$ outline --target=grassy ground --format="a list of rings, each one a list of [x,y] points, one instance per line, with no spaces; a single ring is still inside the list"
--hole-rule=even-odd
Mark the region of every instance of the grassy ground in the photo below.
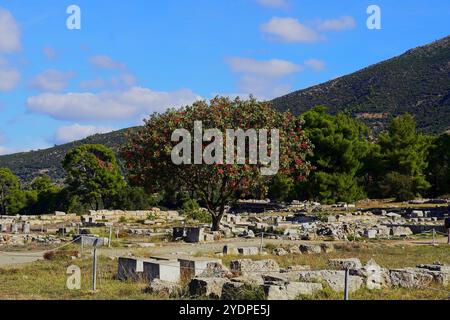
[[[91,292],[91,272],[92,260],[87,256],[83,259],[58,258],[50,261],[41,261],[15,268],[8,268],[0,269],[0,299],[100,299],[104,300],[127,299],[166,299],[170,297],[145,293],[146,283],[139,283],[121,282],[114,279],[117,269],[117,261],[103,257],[99,259],[97,293]],[[328,259],[358,257],[365,263],[373,257],[382,267],[393,268],[412,266],[438,261],[442,263],[450,264],[450,246],[437,246],[388,245],[380,243],[356,243],[354,244],[340,245],[335,253],[316,255],[290,255],[281,257],[271,256],[258,256],[250,258],[257,259],[273,258],[283,267],[296,264],[309,265],[314,269],[319,269],[327,267]],[[362,289],[351,295],[351,299],[373,300],[378,299],[411,299],[418,300],[448,299],[450,294],[439,290],[446,290],[450,291],[450,287],[437,290],[386,289],[379,291],[373,291]],[[66,269],[72,264],[80,266],[82,274],[82,289],[78,291],[71,291],[66,288]],[[342,294],[335,293],[328,289],[312,297],[299,297],[303,299],[330,299],[337,300],[342,299]],[[225,264],[238,257],[224,257],[223,260]],[[256,298],[261,295],[255,294]]]
[[[374,259],[380,266],[387,268],[394,268],[413,267],[419,264],[430,264],[436,262],[450,264],[450,246],[446,245],[434,246],[427,245],[395,244],[388,244],[380,242],[362,243],[354,243],[335,245],[336,249],[333,253],[325,253],[317,255],[301,255],[292,254],[284,256],[273,256],[262,255],[250,258],[259,260],[270,258],[276,260],[282,268],[293,265],[309,265],[313,269],[317,270],[327,268],[329,259],[344,258],[359,258],[362,263],[367,263],[370,259]],[[237,258],[232,256],[225,256],[222,261],[226,264]]]

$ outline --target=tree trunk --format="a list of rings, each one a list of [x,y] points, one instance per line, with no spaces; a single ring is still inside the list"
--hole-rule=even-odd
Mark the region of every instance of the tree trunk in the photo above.
[[[214,215],[212,218],[212,231],[220,231],[221,219],[222,221],[223,214],[219,214],[221,215]]]

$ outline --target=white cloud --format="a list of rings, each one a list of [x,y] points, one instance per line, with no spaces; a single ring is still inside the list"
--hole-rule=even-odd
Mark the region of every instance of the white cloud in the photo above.
[[[323,31],[342,31],[349,30],[355,28],[356,24],[356,22],[353,17],[348,16],[344,16],[339,18],[327,20],[321,21],[323,20],[319,20],[316,22],[318,30]]]
[[[356,26],[356,22],[351,16],[344,16],[339,18],[326,20],[318,20],[304,25],[294,18],[287,18],[274,17],[267,23],[261,25],[260,30],[270,39],[288,43],[314,43],[326,39],[322,33],[334,31],[338,32],[352,29]]]
[[[0,53],[10,53],[19,51],[21,48],[20,34],[20,30],[16,21],[10,12],[0,7]]]
[[[233,57],[233,58],[226,59],[232,71],[236,73],[250,74],[271,77],[281,77],[301,71],[302,67],[293,63],[289,61],[277,59],[267,60],[263,61],[254,59],[246,58]]]
[[[100,69],[113,70],[126,70],[126,65],[122,63],[118,62],[114,60],[110,57],[105,55],[96,55],[98,56],[94,56],[90,57],[89,61],[91,64],[93,66]]]
[[[67,88],[69,84],[69,80],[73,78],[76,75],[72,72],[63,72],[56,70],[52,69],[48,69],[31,79],[30,84],[29,84],[31,88],[43,91],[58,92],[62,91]]]
[[[284,42],[293,43],[297,42],[306,43],[312,43],[320,41],[323,37],[313,29],[300,23],[297,19],[291,18],[287,18],[273,17],[268,23],[262,24],[260,28],[262,32],[276,40]]]
[[[63,126],[57,129],[55,133],[54,138],[55,143],[59,144],[63,144],[69,142],[80,140],[92,135],[102,133],[106,133],[114,131],[114,129],[109,127],[94,126],[90,125],[84,125],[74,124],[72,125]]]
[[[326,65],[324,61],[316,59],[309,59],[304,62],[305,66],[311,68],[316,71],[322,71],[325,69]]]
[[[237,88],[243,97],[251,94],[260,99],[264,100],[268,100],[272,98],[286,94],[292,89],[292,85],[285,78],[301,71],[305,68],[304,67],[289,61],[277,59],[267,60],[258,60],[247,58],[241,58],[236,57],[227,59],[231,71],[239,75],[237,83]]]
[[[127,73],[123,73],[118,76],[113,76],[112,78],[108,79],[96,78],[98,79],[82,81],[79,87],[85,90],[98,89],[107,89],[111,88],[115,89],[120,88],[126,88],[134,86],[136,82],[136,78],[132,75]]]
[[[45,47],[43,50],[44,55],[50,60],[55,60],[57,57],[58,56],[56,50],[54,48],[50,47]]]
[[[0,145],[0,155],[5,155],[13,153],[14,152],[10,149],[6,147],[4,147]]]
[[[251,94],[261,100],[270,100],[277,97],[284,95],[292,91],[292,84],[289,83],[280,79],[269,78],[247,75],[240,78],[237,84],[239,92],[246,92],[248,96]]]
[[[29,111],[48,115],[59,120],[87,121],[98,120],[133,120],[142,115],[148,115],[154,112],[162,112],[171,107],[178,107],[190,104],[202,98],[187,89],[171,92],[158,92],[150,89],[139,87],[134,87],[123,91],[109,91],[98,93],[69,93],[65,94],[45,93],[31,97],[27,99],[27,108]]]
[[[20,80],[21,76],[18,70],[15,69],[7,66],[2,66],[0,63],[0,92],[3,91],[10,91],[14,89],[18,84]]]
[[[254,0],[261,5],[266,7],[277,8],[283,8],[287,7],[288,4],[287,4],[286,0]]]

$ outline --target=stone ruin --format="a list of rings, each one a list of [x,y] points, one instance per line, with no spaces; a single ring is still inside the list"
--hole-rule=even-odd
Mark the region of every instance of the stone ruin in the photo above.
[[[432,265],[420,265],[415,268],[393,269],[389,270],[381,267],[372,259],[364,266],[358,258],[346,259],[333,259],[329,261],[330,269],[320,270],[310,270],[310,266],[294,266],[284,269],[280,268],[276,262],[270,259],[254,261],[249,259],[239,259],[231,261],[229,268],[225,267],[220,259],[203,257],[171,256],[167,257],[153,257],[148,259],[134,258],[119,258],[117,278],[121,280],[144,281],[148,283],[150,292],[173,294],[180,293],[182,289],[180,280],[187,281],[190,297],[206,297],[218,299],[232,295],[245,285],[262,288],[268,300],[292,300],[301,295],[312,295],[321,291],[326,286],[336,292],[343,292],[345,284],[345,270],[349,269],[349,292],[351,293],[365,287],[371,290],[380,290],[384,288],[397,287],[416,289],[422,289],[435,285],[447,286],[450,282],[450,265],[442,265],[437,263]]]

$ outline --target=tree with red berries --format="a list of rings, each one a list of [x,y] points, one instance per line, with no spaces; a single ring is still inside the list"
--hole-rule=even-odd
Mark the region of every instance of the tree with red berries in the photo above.
[[[302,121],[287,112],[281,113],[273,109],[270,103],[257,101],[253,98],[244,101],[238,98],[233,100],[223,97],[217,97],[209,101],[200,101],[179,110],[171,109],[164,113],[151,115],[142,128],[129,133],[127,143],[120,153],[125,161],[130,180],[133,184],[144,187],[148,192],[156,192],[169,188],[173,191],[174,187],[188,192],[196,197],[212,216],[212,229],[218,232],[225,209],[238,195],[242,196],[259,186],[266,186],[269,179],[274,177],[260,174],[267,163],[254,163],[247,158],[244,164],[232,163],[219,160],[211,164],[198,164],[197,159],[180,164],[175,164],[172,158],[173,150],[180,143],[172,138],[176,129],[183,129],[194,137],[196,120],[202,122],[203,130],[216,129],[224,134],[223,146],[227,144],[225,133],[229,129],[246,131],[253,128],[257,131],[269,130],[268,157],[273,153],[271,130],[279,130],[279,172],[295,177],[299,181],[305,180],[311,169],[310,163],[306,161],[306,156],[311,153],[311,146],[302,129]],[[215,136],[208,142],[201,141],[201,151],[206,152],[211,144],[218,142]],[[249,137],[246,141],[246,152],[258,147]],[[232,142],[238,151],[237,141]],[[217,151],[213,151],[212,156],[218,156]]]

